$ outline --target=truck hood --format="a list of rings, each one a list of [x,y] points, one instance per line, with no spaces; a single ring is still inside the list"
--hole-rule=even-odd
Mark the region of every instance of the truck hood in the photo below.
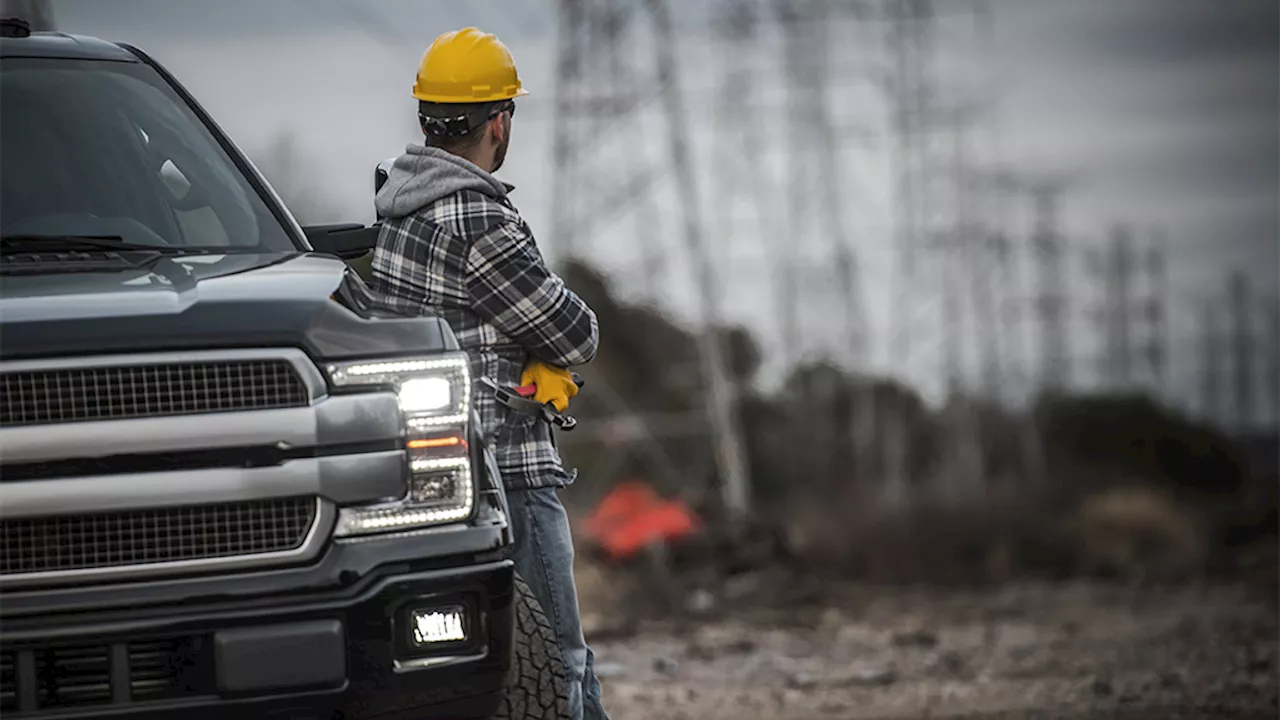
[[[400,347],[433,352],[450,349],[454,337],[436,317],[412,318],[413,322],[380,323],[378,317],[357,314],[331,298],[344,283],[360,283],[340,259],[308,253],[248,254],[167,256],[141,267],[119,270],[10,275],[0,278],[0,356],[7,359],[53,355],[250,346],[300,346],[315,356],[334,358],[396,352]],[[418,328],[405,335],[405,327]]]
[[[251,300],[327,299],[342,282],[343,262],[324,256],[254,254],[168,256],[144,267],[115,271],[91,272],[57,272],[46,274],[5,276],[0,297],[0,316],[6,324],[96,319],[101,320],[179,314],[199,303],[221,303]]]

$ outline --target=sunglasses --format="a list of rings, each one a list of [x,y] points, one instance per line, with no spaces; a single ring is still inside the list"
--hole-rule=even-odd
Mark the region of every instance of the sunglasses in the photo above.
[[[505,112],[509,112],[513,118],[514,117],[516,106],[513,101],[507,101],[493,110],[485,120],[491,119]]]
[[[478,123],[473,122],[468,116],[462,115],[450,118],[433,117],[418,113],[419,119],[425,130],[435,137],[465,136],[485,122],[505,112],[509,112],[514,118],[515,110],[515,102],[508,101],[491,110],[485,120]]]

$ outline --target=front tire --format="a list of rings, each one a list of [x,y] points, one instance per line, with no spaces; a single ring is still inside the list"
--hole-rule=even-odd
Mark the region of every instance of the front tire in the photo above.
[[[559,720],[569,717],[569,692],[564,663],[557,643],[552,623],[524,580],[517,574],[514,579],[515,607],[514,649],[512,662],[495,720]]]

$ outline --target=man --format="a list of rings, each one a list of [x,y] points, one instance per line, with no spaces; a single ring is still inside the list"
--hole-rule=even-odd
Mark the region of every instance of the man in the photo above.
[[[413,90],[425,144],[409,146],[395,162],[374,203],[384,223],[372,261],[373,287],[391,306],[403,312],[437,311],[451,326],[470,358],[474,378],[489,377],[501,385],[537,385],[536,399],[563,410],[578,390],[566,368],[591,361],[597,351],[598,331],[595,315],[544,263],[531,232],[507,196],[514,188],[491,175],[503,165],[511,134],[516,97],[525,95],[510,52],[495,36],[470,28],[441,35],[424,54]],[[573,550],[567,518],[556,492],[577,476],[564,469],[546,422],[505,409],[478,383],[472,393],[485,435],[492,443],[509,497],[516,547],[513,561],[552,620],[569,677],[572,718],[605,719],[591,653],[583,638],[572,570]]]

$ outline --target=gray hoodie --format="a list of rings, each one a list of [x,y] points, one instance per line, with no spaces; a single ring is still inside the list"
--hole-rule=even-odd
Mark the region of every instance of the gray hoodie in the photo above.
[[[388,174],[388,178],[375,197],[375,208],[379,218],[401,218],[412,214],[443,198],[464,190],[474,190],[501,202],[512,188],[470,161],[445,151],[417,144],[410,144],[403,155],[396,158]]]

